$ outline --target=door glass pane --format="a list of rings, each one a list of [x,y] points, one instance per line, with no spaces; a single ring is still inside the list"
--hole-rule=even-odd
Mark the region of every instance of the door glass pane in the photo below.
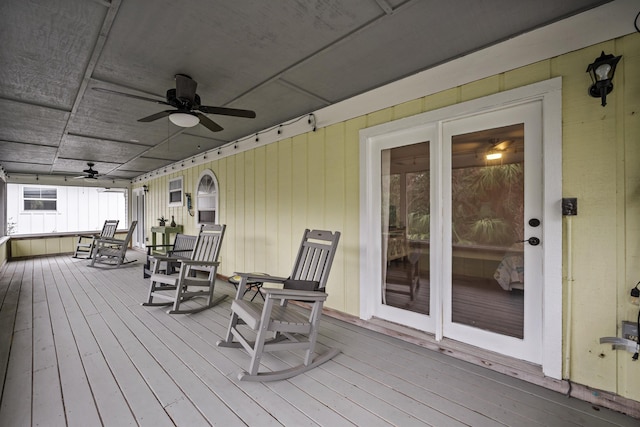
[[[518,338],[523,338],[524,308],[524,248],[522,243],[524,226],[524,124],[509,126],[452,136],[452,231],[452,322],[459,323]]]
[[[381,175],[382,195],[382,264],[383,272],[382,300],[384,304],[428,315],[430,304],[429,274],[430,198],[429,142],[423,142],[406,146],[383,150],[381,156],[382,171]]]

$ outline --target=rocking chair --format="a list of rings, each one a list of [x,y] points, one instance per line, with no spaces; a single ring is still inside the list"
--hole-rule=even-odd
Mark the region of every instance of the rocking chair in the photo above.
[[[238,380],[255,381],[270,381],[287,379],[313,368],[331,359],[339,353],[339,349],[331,349],[313,359],[323,304],[328,295],[324,291],[339,239],[341,233],[307,229],[304,233],[291,276],[286,278],[248,273],[239,273],[240,279],[235,298],[231,305],[231,318],[226,338],[216,344],[221,347],[244,348],[251,357],[249,370],[238,374]],[[258,372],[261,359],[264,352],[273,351],[284,351],[298,349],[305,350],[303,364],[284,370],[269,372]],[[260,288],[266,297],[263,304],[242,299],[246,288],[250,282],[277,283],[284,285],[282,289],[268,288]],[[287,304],[292,299],[312,305],[310,312],[306,313],[299,307]],[[255,336],[255,341],[251,341],[245,335]],[[274,338],[266,339],[271,333]]]
[[[165,306],[173,304],[173,308],[167,312],[173,314],[195,313],[217,305],[228,296],[224,295],[214,300],[213,296],[218,264],[218,258],[226,225],[203,225],[197,237],[194,248],[189,259],[157,255],[153,257],[154,265],[151,273],[150,284],[147,302],[141,304],[145,306]],[[207,298],[205,305],[190,309],[181,308],[181,304],[188,299],[201,296]],[[179,266],[179,274],[160,274],[161,264],[168,265],[176,262]],[[190,290],[190,287],[206,287],[204,290]],[[154,297],[163,300],[163,302],[154,302]],[[202,277],[203,271],[208,277]]]
[[[113,238],[115,234],[119,220],[106,220],[101,231],[100,235],[79,235],[75,251],[73,257],[78,258],[81,253],[87,253],[86,259],[94,257],[93,256],[97,239],[105,238]]]
[[[103,263],[117,267],[130,262],[134,262],[136,260],[129,261],[125,261],[126,252],[129,246],[137,221],[132,221],[125,239],[124,240],[112,238],[101,238],[96,241],[96,245],[90,266],[94,267],[96,262]]]

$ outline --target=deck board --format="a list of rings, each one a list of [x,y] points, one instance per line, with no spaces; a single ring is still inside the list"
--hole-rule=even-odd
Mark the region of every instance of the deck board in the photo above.
[[[0,347],[0,364],[4,377],[0,407],[0,425],[21,426],[50,425],[89,426],[109,425],[196,426],[220,425],[231,426],[317,426],[392,425],[413,426],[637,426],[637,420],[606,409],[594,410],[592,405],[552,391],[380,333],[328,317],[322,318],[319,348],[336,347],[343,352],[318,368],[288,380],[266,383],[238,382],[237,373],[248,366],[249,357],[243,350],[216,347],[216,342],[226,333],[230,311],[230,299],[209,310],[190,315],[167,315],[166,308],[140,306],[147,296],[148,280],[143,280],[140,261],[116,269],[107,267],[91,268],[88,261],[63,256],[7,262],[0,273]],[[263,369],[281,369],[299,363],[299,351],[271,353],[264,358]],[[215,293],[234,294],[234,288],[228,283],[218,282]],[[142,259],[144,255],[130,251],[128,258]],[[202,304],[196,299],[185,304],[195,306]]]
[[[69,295],[66,281],[58,272],[52,269],[52,276],[57,286],[47,286],[47,300],[50,310],[52,327],[55,338],[55,346],[61,385],[67,425],[72,426],[96,425],[100,424],[100,418],[92,396],[91,389],[82,362],[74,334],[70,323],[69,316],[77,315],[77,308],[68,312],[63,302],[65,297]]]
[[[33,391],[32,409],[33,424],[38,425],[61,426],[66,425],[61,385],[59,380],[57,355],[52,326],[52,315],[47,297],[47,288],[52,292],[57,292],[55,287],[45,287],[44,267],[40,258],[34,262],[33,277]]]

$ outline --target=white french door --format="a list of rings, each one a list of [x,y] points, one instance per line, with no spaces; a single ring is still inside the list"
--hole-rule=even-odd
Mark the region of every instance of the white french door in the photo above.
[[[433,198],[429,196],[436,188],[436,182],[433,178],[434,171],[438,169],[437,126],[430,124],[376,139],[372,148],[376,154],[372,166],[372,174],[378,177],[379,186],[374,203],[382,208],[375,210],[381,215],[373,217],[373,228],[379,239],[379,268],[375,269],[376,281],[381,286],[375,290],[374,316],[430,332],[435,332],[437,314],[442,308],[437,302],[441,289],[431,286],[433,277],[440,272],[429,267],[434,264],[436,252],[432,250],[434,242],[429,237],[437,220],[432,213]],[[407,187],[412,189],[408,196]]]
[[[541,101],[536,101],[504,109],[449,121],[442,124],[442,258],[439,266],[442,270],[442,336],[536,363],[542,362],[542,238],[544,223],[542,219],[542,150]]]
[[[561,215],[554,210],[560,195],[560,121],[552,115],[560,113],[559,80],[552,81],[424,114],[396,123],[389,123],[361,131],[361,237],[363,248],[361,255],[361,318],[375,317],[431,333],[439,340],[447,338],[541,365],[548,376],[559,377],[561,360]]]

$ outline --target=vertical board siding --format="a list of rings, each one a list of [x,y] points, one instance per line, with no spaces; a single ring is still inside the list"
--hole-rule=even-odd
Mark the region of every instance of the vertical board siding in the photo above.
[[[238,175],[244,175],[243,221],[244,237],[242,240],[243,246],[242,251],[245,255],[245,265],[249,265],[256,266],[255,254],[256,250],[255,238],[256,232],[254,220],[256,216],[256,204],[255,200],[256,194],[256,179],[255,175],[256,169],[255,150],[243,152],[244,156],[244,164],[235,171]]]
[[[327,172],[325,167],[327,146],[326,141],[326,133],[324,127],[312,133],[308,134],[308,148],[306,152],[307,181],[306,183],[309,196],[306,200],[307,206],[307,214],[306,218],[310,228],[316,228],[321,229],[325,228],[326,215],[325,211],[326,207],[326,176]]]
[[[549,79],[552,77],[551,70],[551,60],[544,60],[525,67],[519,68],[504,74],[504,90],[509,90]]]
[[[309,214],[308,203],[308,198],[315,198],[315,193],[312,189],[308,187],[309,172],[308,165],[309,160],[307,155],[308,151],[307,134],[297,136],[292,139],[291,152],[292,163],[291,167],[292,171],[291,188],[291,205],[292,209],[291,222],[291,229],[292,237],[295,237],[297,230],[303,230],[306,228],[315,228],[319,226],[309,222],[308,215]]]
[[[255,212],[252,218],[247,219],[252,222],[252,230],[251,249],[253,254],[254,264],[254,269],[259,272],[267,272],[271,269],[267,258],[267,254],[265,246],[265,232],[270,228],[270,224],[267,220],[267,211],[268,189],[266,179],[267,169],[271,166],[266,163],[266,149],[263,145],[254,151],[255,160],[254,181],[254,189],[253,212]]]
[[[570,321],[571,335],[571,376],[575,381],[589,384],[599,389],[612,390],[616,388],[616,352],[598,342],[598,337],[615,335],[618,322],[615,315],[617,302],[616,289],[617,276],[616,267],[616,226],[616,141],[607,141],[607,130],[615,119],[616,90],[607,98],[608,104],[605,108],[601,107],[598,99],[585,96],[584,92],[590,85],[588,74],[575,72],[579,66],[590,63],[600,55],[601,49],[612,53],[613,45],[609,43],[570,53],[554,60],[554,71],[563,75],[563,195],[578,198],[578,216],[570,218],[572,230],[572,241],[564,244],[572,246],[574,267],[570,273],[573,278],[571,285],[573,289],[571,302],[573,315]]]
[[[262,233],[263,249],[266,256],[266,264],[269,271],[264,271],[273,274],[272,272],[277,273],[276,268],[279,262],[280,256],[275,239],[280,235],[281,231],[279,227],[278,218],[280,214],[278,176],[280,166],[279,161],[279,144],[271,144],[266,147],[265,163],[266,167],[266,189],[267,193],[266,202],[266,227]],[[267,234],[271,235],[271,239],[267,238]]]
[[[637,313],[638,307],[628,303],[627,295],[630,287],[640,281],[640,172],[638,167],[640,160],[640,81],[640,33],[634,37],[626,37],[616,42],[616,53],[623,52],[624,57],[620,75],[616,75],[616,82],[619,77],[624,84],[618,84],[617,89],[625,89],[619,92],[619,96],[623,96],[623,115],[622,120],[618,120],[618,128],[617,133],[623,142],[623,164],[619,164],[619,169],[624,170],[624,174],[621,193],[625,195],[624,225],[618,228],[620,239],[624,241],[624,245],[619,245],[626,251],[618,256],[626,261],[622,266],[623,284],[620,294],[618,315],[620,320],[632,320]],[[638,385],[638,364],[628,357],[619,357],[618,382],[617,387],[618,393],[624,396],[632,396],[636,400],[640,401],[640,389]]]
[[[330,230],[337,230],[344,234],[354,231],[345,229],[345,212],[347,196],[358,198],[358,193],[347,195],[345,191],[345,169],[347,165],[345,155],[345,123],[340,123],[326,128],[326,176],[326,197],[325,202],[326,228]],[[329,294],[327,305],[342,311],[346,311],[344,283],[335,279],[343,277],[344,269],[344,263],[334,263],[326,286]],[[339,242],[337,256],[343,252]]]
[[[345,302],[344,311],[348,313],[360,313],[360,293],[359,289],[360,277],[359,269],[354,266],[359,266],[360,258],[360,237],[358,232],[360,223],[359,214],[360,210],[359,183],[360,168],[359,161],[359,130],[366,125],[366,117],[360,117],[348,121],[345,126],[345,162],[346,166],[345,177],[345,191],[346,195],[345,206],[345,228],[340,240],[336,258],[336,266],[342,259],[343,273],[341,278],[333,271],[329,280],[329,285],[336,287],[343,287]]]
[[[78,231],[101,230],[105,219],[120,219],[121,225],[126,221],[127,215],[122,194],[99,192],[99,188],[92,187],[60,186],[47,186],[56,188],[56,211],[24,211],[22,191],[26,186],[43,187],[37,184],[29,185],[12,183],[7,186],[7,215],[9,222],[15,222],[14,234],[60,233]]]
[[[10,241],[7,240],[1,243],[0,244],[0,269],[4,265],[8,258],[8,249],[10,246]]]
[[[235,238],[233,243],[235,246],[234,251],[235,257],[233,261],[242,266],[247,266],[247,255],[245,249],[245,241],[247,238],[245,227],[245,199],[246,195],[245,180],[245,175],[249,168],[245,168],[246,151],[233,157],[229,163],[232,167],[228,171],[229,176],[233,175],[233,186],[227,194],[232,201],[233,209],[233,216],[232,227],[234,230]],[[240,272],[245,270],[244,267]]]

